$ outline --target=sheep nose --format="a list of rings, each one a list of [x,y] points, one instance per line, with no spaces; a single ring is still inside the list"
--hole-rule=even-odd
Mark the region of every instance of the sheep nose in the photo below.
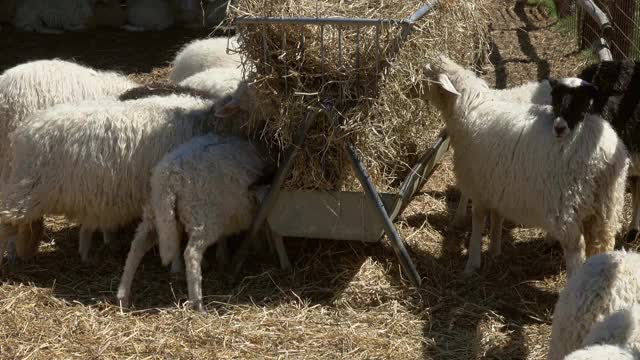
[[[562,137],[567,129],[567,127],[563,125],[554,125],[553,129],[557,137]]]

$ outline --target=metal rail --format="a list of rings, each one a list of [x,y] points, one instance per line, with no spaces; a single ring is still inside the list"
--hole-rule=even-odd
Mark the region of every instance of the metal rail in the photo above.
[[[609,45],[613,31],[613,28],[606,14],[591,0],[578,0],[577,2],[593,20],[597,23],[600,28],[602,36],[591,45],[601,61],[612,61],[613,57]]]
[[[361,26],[376,26],[374,41],[376,49],[376,73],[380,73],[379,59],[381,55],[379,47],[381,27],[399,26],[400,33],[393,41],[392,47],[387,55],[387,65],[392,63],[416,22],[438,3],[438,0],[431,0],[405,19],[376,19],[337,17],[322,18],[312,17],[241,16],[234,19],[233,25],[291,24],[320,26],[320,54],[323,84],[325,77],[324,71],[325,65],[324,42],[325,26],[333,25],[338,26],[339,66],[343,63],[342,53],[343,29],[346,25],[356,29],[355,81],[359,82]],[[405,208],[419,187],[426,180],[427,174],[435,168],[434,162],[446,151],[446,137],[436,144],[436,148],[424,155],[413,169],[411,174],[400,189],[401,198],[391,212],[387,211],[364,166],[357,156],[355,148],[350,142],[345,147],[352,167],[365,193],[384,229],[404,271],[413,285],[417,287],[421,286],[421,279],[393,223],[393,219]],[[290,171],[293,159],[304,142],[308,130],[320,111],[324,112],[336,127],[334,108],[328,105],[334,102],[330,99],[324,99],[320,109],[310,110],[304,122],[300,127],[293,144],[289,147],[286,158],[280,166],[269,191],[261,205],[255,220],[233,263],[233,276],[237,277],[248,252],[248,248],[264,224],[277,200],[283,183]],[[263,39],[263,67],[268,67],[267,40]],[[285,62],[285,89],[288,69]],[[283,34],[283,50],[287,40]],[[301,33],[301,43],[304,44],[304,33]],[[341,104],[342,92],[338,100]],[[322,99],[322,91],[318,92]]]
[[[402,25],[412,25],[425,15],[438,1],[433,1],[418,9],[415,13],[404,19],[388,19],[380,18],[376,19],[364,18],[336,17],[319,18],[317,17],[282,17],[260,16],[239,16],[232,22],[235,24],[288,24],[311,25],[339,25],[362,26],[370,25],[377,26],[383,25],[387,26]]]

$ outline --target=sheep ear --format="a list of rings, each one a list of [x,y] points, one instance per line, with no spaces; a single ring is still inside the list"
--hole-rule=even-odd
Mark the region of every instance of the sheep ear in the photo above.
[[[240,108],[240,102],[237,98],[232,98],[231,100],[216,110],[215,115],[216,117],[220,118],[224,118],[229,117],[238,112]]]
[[[441,87],[445,90],[451,93],[459,96],[461,95],[455,88],[448,77],[449,76],[443,75],[445,74],[441,74],[437,77]]]

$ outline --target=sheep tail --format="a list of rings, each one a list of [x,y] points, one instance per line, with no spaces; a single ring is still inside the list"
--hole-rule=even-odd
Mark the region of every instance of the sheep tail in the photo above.
[[[166,266],[174,260],[179,254],[181,237],[182,233],[180,224],[178,222],[176,207],[176,193],[168,186],[166,181],[161,181],[159,186],[153,186],[152,193],[152,206],[154,213],[155,221],[158,234],[159,251],[162,263]]]

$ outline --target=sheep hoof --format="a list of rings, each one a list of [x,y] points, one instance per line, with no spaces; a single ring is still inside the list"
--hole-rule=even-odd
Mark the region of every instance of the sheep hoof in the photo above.
[[[129,309],[131,304],[130,297],[128,296],[124,296],[118,295],[118,300],[121,312],[126,309]]]
[[[196,300],[192,302],[191,303],[191,308],[196,311],[202,313],[206,313],[206,310],[202,302],[202,300]]]
[[[627,244],[635,242],[638,237],[639,233],[640,233],[638,229],[631,229],[627,234],[625,240],[625,241]]]

